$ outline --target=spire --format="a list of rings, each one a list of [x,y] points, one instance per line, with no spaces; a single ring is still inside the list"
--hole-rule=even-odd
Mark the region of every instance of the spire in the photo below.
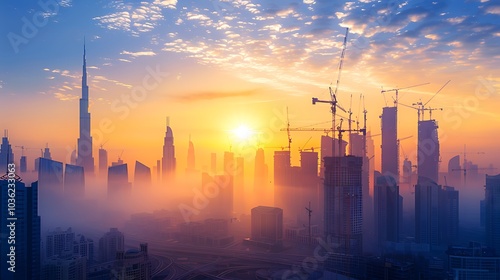
[[[87,87],[87,79],[86,62],[86,47],[85,38],[84,36],[83,60],[82,78],[82,90],[85,87]]]

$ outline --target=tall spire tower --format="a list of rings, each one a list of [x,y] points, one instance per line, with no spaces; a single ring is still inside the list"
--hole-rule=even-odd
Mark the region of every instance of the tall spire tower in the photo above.
[[[167,122],[166,133],[164,139],[163,153],[162,162],[162,173],[163,183],[166,184],[173,181],[175,176],[176,164],[175,152],[173,132],[170,126],[169,117],[167,117]]]
[[[82,81],[82,96],[80,100],[80,128],[78,141],[77,158],[77,165],[84,167],[84,171],[86,175],[90,175],[94,173],[94,165],[93,150],[92,139],[90,131],[91,127],[91,121],[89,109],[89,91],[87,83],[86,58],[86,53],[85,38],[84,40],[83,58]]]

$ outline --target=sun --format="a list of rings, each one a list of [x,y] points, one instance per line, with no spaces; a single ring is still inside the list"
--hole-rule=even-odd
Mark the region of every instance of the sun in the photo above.
[[[253,136],[254,132],[254,131],[247,126],[245,125],[241,125],[236,128],[232,130],[233,135],[237,138],[241,140],[247,140]]]

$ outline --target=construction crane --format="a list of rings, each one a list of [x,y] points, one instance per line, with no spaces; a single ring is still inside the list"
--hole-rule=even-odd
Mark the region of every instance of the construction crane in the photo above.
[[[399,100],[398,93],[399,95],[399,90],[407,89],[416,87],[429,84],[430,83],[424,83],[420,84],[407,87],[401,88],[397,88],[386,90],[381,90],[382,95],[383,93],[384,99],[384,100],[387,106],[387,102],[385,100],[385,94],[386,92],[390,92],[395,91],[394,107],[397,107],[398,105]]]
[[[425,106],[448,84],[451,80],[448,80],[430,99],[426,102],[424,103],[421,101],[414,103],[412,103],[412,106],[401,104],[402,105],[409,108],[416,109],[418,114],[418,121],[424,120],[425,111],[429,111],[429,120],[433,119],[432,118],[432,111],[439,110],[443,111],[443,108],[426,108]],[[418,107],[413,107],[416,106]]]
[[[342,156],[341,153],[342,137],[342,133],[347,132],[362,132],[365,136],[366,134],[366,130],[365,128],[361,129],[342,129],[343,118],[342,120],[341,118],[339,126],[337,128],[338,132],[339,146],[339,157]]]
[[[335,121],[336,111],[337,107],[343,111],[346,112],[341,106],[337,104],[338,102],[336,97],[339,87],[344,57],[347,43],[347,38],[349,29],[346,27],[346,33],[344,38],[342,51],[341,53],[338,71],[338,75],[336,83],[335,91],[332,90],[331,84],[330,83],[329,90],[331,100],[320,100],[314,97],[312,99],[312,104],[314,105],[317,103],[327,103],[331,105],[332,121],[332,128],[331,126],[332,134],[332,139],[334,134],[335,128]],[[332,143],[332,155],[336,154],[335,153],[335,145],[333,140]]]
[[[309,202],[309,207],[305,207],[305,209],[308,213],[308,232],[309,238],[308,243],[312,242],[311,241],[311,216],[313,211],[312,210],[311,206],[311,202]]]
[[[287,108],[287,129],[288,145],[288,149],[289,153],[291,150],[291,146],[292,140],[290,132],[290,125],[288,111],[288,106]]]

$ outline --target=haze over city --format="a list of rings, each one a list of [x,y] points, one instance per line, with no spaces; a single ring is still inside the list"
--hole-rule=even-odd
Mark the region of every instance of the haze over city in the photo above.
[[[0,167],[9,173],[8,163],[16,164],[17,183],[38,189],[38,210],[41,247],[39,272],[43,280],[54,276],[51,262],[63,257],[63,252],[49,253],[49,239],[69,228],[96,241],[96,260],[79,252],[88,280],[129,268],[118,261],[127,256],[125,248],[115,248],[107,256],[97,242],[103,236],[119,236],[126,248],[137,248],[143,259],[139,279],[179,279],[220,275],[233,279],[245,278],[244,273],[216,267],[213,271],[204,271],[209,256],[220,255],[227,267],[238,267],[245,251],[252,251],[255,266],[244,271],[263,269],[274,258],[270,271],[247,276],[286,279],[287,270],[313,255],[314,248],[331,237],[336,250],[322,260],[315,256],[317,267],[307,271],[307,277],[351,277],[358,279],[379,275],[369,269],[362,273],[352,266],[347,274],[340,266],[346,254],[348,261],[378,267],[372,256],[391,257],[411,264],[401,266],[418,279],[454,274],[454,268],[444,264],[433,274],[425,269],[433,264],[418,262],[415,256],[438,257],[446,264],[454,253],[450,246],[479,246],[500,251],[500,242],[493,237],[500,229],[493,221],[499,217],[485,188],[498,188],[500,168],[497,139],[500,135],[500,82],[498,60],[500,56],[500,5],[492,1],[355,1],[335,2],[324,0],[282,1],[95,1],[49,0],[30,3],[1,2],[0,50],[0,126],[3,131]],[[499,277],[500,257],[491,253],[499,270],[481,277]],[[258,229],[256,219],[276,222]],[[164,249],[179,253],[178,257],[160,252]],[[343,196],[332,190],[345,188]],[[440,217],[423,221],[425,215]],[[332,110],[335,114],[332,141]],[[113,270],[103,268],[108,261]],[[219,248],[211,255],[210,247]]]

